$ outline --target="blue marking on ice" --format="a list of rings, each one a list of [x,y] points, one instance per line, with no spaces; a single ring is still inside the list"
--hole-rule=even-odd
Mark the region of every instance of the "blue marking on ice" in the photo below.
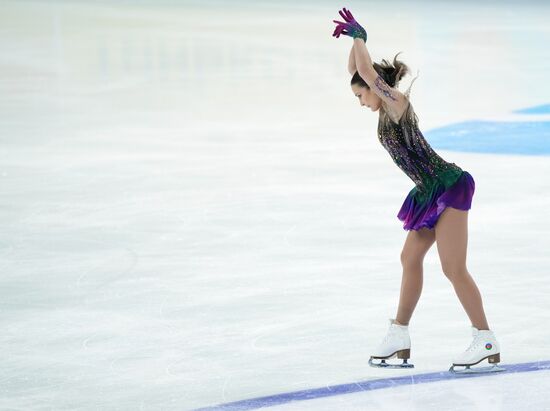
[[[394,377],[364,381],[291,392],[256,398],[243,400],[197,409],[193,411],[224,411],[251,410],[271,406],[279,405],[295,401],[303,401],[352,393],[368,391],[406,385],[435,382],[460,378],[469,378],[484,377],[514,373],[546,370],[550,370],[550,360],[533,362],[513,364],[498,364],[506,370],[492,373],[464,374],[454,374],[448,371]]]
[[[550,104],[542,104],[544,105],[535,106],[527,108],[515,110],[514,113],[525,114],[550,114]]]
[[[550,121],[541,120],[533,121],[494,121],[472,120],[449,125],[427,131],[425,136],[431,146],[435,149],[446,149],[456,151],[509,154],[532,155],[550,155]],[[545,114],[550,113],[550,104],[547,104],[515,111],[515,113],[528,114]]]

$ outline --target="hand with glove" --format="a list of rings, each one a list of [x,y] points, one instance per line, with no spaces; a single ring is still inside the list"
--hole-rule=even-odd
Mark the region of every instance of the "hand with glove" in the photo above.
[[[339,13],[345,21],[345,22],[334,20],[332,21],[338,24],[337,25],[333,33],[333,37],[339,38],[340,34],[348,35],[353,38],[362,38],[366,42],[367,38],[367,34],[365,30],[354,18],[350,11],[343,8]]]

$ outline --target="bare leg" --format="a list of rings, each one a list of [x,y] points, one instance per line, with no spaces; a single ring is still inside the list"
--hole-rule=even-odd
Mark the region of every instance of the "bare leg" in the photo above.
[[[468,316],[473,326],[481,330],[488,330],[489,328],[484,311],[480,292],[474,280],[468,271],[466,265],[468,230],[468,210],[459,210],[448,206],[440,216],[435,228],[435,233],[438,251],[440,258],[443,271],[452,283],[456,293]]]
[[[426,228],[417,231],[410,230],[407,236],[401,255],[401,261],[403,269],[402,279],[399,302],[396,318],[397,323],[403,325],[408,325],[421,294],[423,283],[423,263],[424,257],[429,249],[435,241],[435,231]]]

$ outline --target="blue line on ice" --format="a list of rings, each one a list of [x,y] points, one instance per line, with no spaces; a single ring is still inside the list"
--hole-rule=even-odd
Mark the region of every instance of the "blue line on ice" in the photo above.
[[[271,406],[279,405],[295,401],[302,401],[353,393],[407,385],[435,382],[460,378],[467,378],[486,377],[514,373],[546,370],[550,370],[550,360],[533,362],[513,364],[498,364],[507,370],[490,374],[467,374],[459,375],[446,371],[404,376],[370,380],[298,391],[278,394],[217,405],[193,410],[196,411],[224,411],[251,410]]]
[[[456,151],[492,153],[499,154],[550,155],[550,120],[541,120],[531,121],[527,117],[526,121],[493,121],[473,120],[452,124],[427,131],[425,137],[434,149],[446,149]],[[527,115],[543,115],[550,114],[550,104],[543,105],[516,110],[515,113]]]
[[[523,109],[515,110],[514,113],[527,114],[550,114],[550,104],[545,104],[543,105],[542,105],[530,107]]]

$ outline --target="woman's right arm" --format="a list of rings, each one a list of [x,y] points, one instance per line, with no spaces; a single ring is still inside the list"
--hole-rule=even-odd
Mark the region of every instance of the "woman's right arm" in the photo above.
[[[353,44],[350,53],[348,65],[348,70],[352,76],[354,74],[357,70],[355,59],[354,46],[353,48]]]

